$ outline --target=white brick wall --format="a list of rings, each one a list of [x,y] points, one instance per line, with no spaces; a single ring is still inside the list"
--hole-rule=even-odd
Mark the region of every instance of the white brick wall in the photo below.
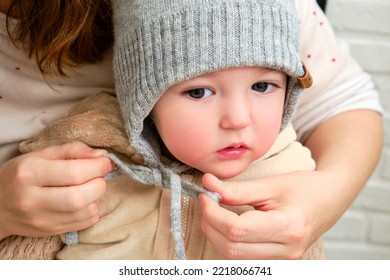
[[[328,0],[326,13],[338,36],[349,42],[353,54],[367,72],[371,74],[380,93],[382,103],[386,111],[384,116],[385,130],[385,144],[380,162],[371,179],[351,207],[334,227],[325,234],[325,251],[328,259],[390,259],[390,0]]]

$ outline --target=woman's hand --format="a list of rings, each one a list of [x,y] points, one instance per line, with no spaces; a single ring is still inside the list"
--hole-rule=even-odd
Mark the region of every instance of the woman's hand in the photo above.
[[[332,199],[331,194],[322,192],[322,186],[318,186],[319,181],[325,186],[330,183],[328,175],[313,171],[305,171],[276,176],[268,177],[252,181],[228,182],[221,181],[209,174],[204,175],[203,184],[209,190],[218,192],[222,197],[221,203],[233,206],[244,205],[250,205],[255,208],[239,215],[224,208],[203,194],[200,198],[202,213],[202,228],[208,239],[220,254],[229,259],[299,259],[308,247],[322,235],[324,229],[319,227],[317,221],[324,219],[331,213],[322,213],[327,201]]]
[[[106,184],[102,177],[109,173],[114,168],[109,158],[99,156],[106,151],[92,149],[78,141],[60,146],[54,146],[19,156],[7,162],[0,166],[0,240],[10,235],[37,236],[45,236],[83,229],[99,221],[98,209],[96,201],[105,192]]]

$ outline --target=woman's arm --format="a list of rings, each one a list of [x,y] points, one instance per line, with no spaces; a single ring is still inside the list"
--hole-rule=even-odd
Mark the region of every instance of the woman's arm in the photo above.
[[[327,214],[327,218],[322,220],[319,227],[319,232],[324,232],[332,226],[349,206],[363,187],[371,175],[379,159],[383,143],[383,130],[382,117],[378,112],[367,110],[352,110],[354,111],[345,112],[332,118],[325,122],[312,132],[306,142],[306,146],[312,151],[312,155],[317,163],[317,171],[329,174],[330,180],[334,181],[321,191],[327,199],[322,202],[325,211],[327,204],[332,205],[331,209],[325,212],[331,211],[331,215]]]

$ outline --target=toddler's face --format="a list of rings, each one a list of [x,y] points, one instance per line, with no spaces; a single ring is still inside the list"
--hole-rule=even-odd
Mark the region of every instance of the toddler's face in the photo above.
[[[287,80],[286,74],[282,72],[265,68],[255,67],[238,67],[218,71],[191,79],[170,87],[162,96],[156,104],[151,114],[161,138],[169,152],[178,160],[205,173],[211,173],[220,178],[229,178],[239,174],[252,162],[265,154],[272,145],[280,130]]]

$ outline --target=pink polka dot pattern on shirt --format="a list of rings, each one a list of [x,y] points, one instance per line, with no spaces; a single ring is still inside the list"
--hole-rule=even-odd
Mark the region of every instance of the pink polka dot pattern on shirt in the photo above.
[[[312,13],[312,15],[316,17],[315,21],[315,24],[319,24],[319,26],[323,27],[325,25],[324,21],[320,21],[320,17],[317,17],[319,15],[317,11],[318,10],[313,10]],[[311,53],[307,53],[309,54],[306,54],[306,58],[308,59],[312,59],[313,57]],[[334,57],[329,60],[333,63],[335,63],[337,61],[335,57]]]

